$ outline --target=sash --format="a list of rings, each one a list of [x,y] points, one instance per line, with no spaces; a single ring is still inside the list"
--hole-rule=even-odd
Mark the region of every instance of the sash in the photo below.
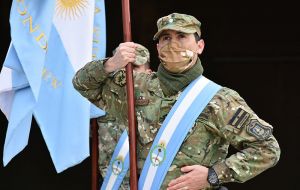
[[[159,189],[172,162],[186,136],[203,110],[220,88],[220,86],[201,75],[201,76],[196,79],[183,91],[167,116],[156,136],[145,162],[139,181],[139,189],[151,189],[155,190]]]
[[[103,190],[118,190],[129,168],[129,144],[127,132],[125,129],[121,136],[115,149],[112,157],[107,171],[104,180],[100,189]]]
[[[181,94],[164,121],[155,138],[147,157],[141,174],[139,180],[138,189],[152,189],[156,190],[159,189],[171,164],[187,134],[194,125],[195,121],[209,102],[221,87],[220,86],[201,75],[186,87],[184,91]],[[129,148],[128,137],[126,131],[124,131],[119,141],[115,150],[106,176],[101,189],[109,189],[108,186],[118,189],[129,167],[129,156],[126,157],[124,164],[124,168],[121,175],[119,173],[118,177],[114,177],[111,171],[116,160],[120,147],[123,147],[124,151],[123,154],[128,156]],[[116,178],[119,180],[111,180],[111,178]],[[126,143],[122,138],[127,138]]]

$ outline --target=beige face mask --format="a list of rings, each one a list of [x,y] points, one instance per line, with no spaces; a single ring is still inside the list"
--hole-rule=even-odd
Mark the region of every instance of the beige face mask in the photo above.
[[[196,62],[197,57],[197,53],[187,49],[180,47],[179,43],[171,42],[169,43],[168,43],[159,50],[159,57],[165,69],[173,73],[181,73],[187,70],[193,66]]]

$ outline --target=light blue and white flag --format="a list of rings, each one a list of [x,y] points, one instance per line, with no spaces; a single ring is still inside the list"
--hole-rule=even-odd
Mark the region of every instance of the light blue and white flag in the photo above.
[[[0,100],[1,108],[6,115],[9,121],[4,147],[3,160],[4,166],[17,154],[24,149],[27,144],[30,128],[33,110],[36,102],[38,98],[41,80],[41,74],[47,49],[47,43],[49,34],[51,29],[54,6],[55,1],[23,0],[14,0],[12,3],[10,19],[12,44],[9,49],[1,74]]]
[[[96,0],[95,3],[95,7],[94,24],[93,43],[93,55],[92,55],[94,60],[96,59],[100,59],[106,56],[106,27],[105,8],[105,4],[104,0]]]
[[[33,94],[29,86],[27,79],[17,56],[14,46],[11,43],[3,66],[0,75],[0,79],[1,83],[0,88],[0,107],[2,111],[10,122],[9,123],[6,135],[6,138],[4,146],[3,162],[5,166],[9,161],[13,157],[17,154],[24,149],[28,142],[28,137],[29,135],[32,116],[32,112],[35,101]],[[14,142],[18,141],[17,144]]]
[[[10,115],[15,92],[16,90],[24,88],[29,86],[29,84],[21,65],[13,45],[11,44],[10,44],[0,75],[0,79],[1,83],[0,88],[0,107],[2,111],[8,119]]]
[[[105,1],[103,0],[95,0],[94,24],[93,29],[93,39],[92,58],[93,60],[100,59],[106,57],[106,26],[105,7]],[[105,112],[104,112],[95,106],[96,105],[91,104],[91,118],[96,118],[105,114]]]
[[[79,163],[89,155],[89,122],[91,115],[91,104],[73,88],[72,79],[76,71],[86,63],[92,60],[93,48],[93,31],[95,7],[95,0],[78,0],[74,1],[52,0],[43,1],[37,0],[17,0],[12,3],[11,16],[12,44],[1,72],[0,77],[0,107],[7,117],[9,122],[5,143],[3,160],[5,165],[27,145],[28,137],[33,113],[41,130],[57,172],[60,172]],[[104,114],[103,110],[93,107],[93,118]],[[1,100],[10,100],[5,103]]]
[[[40,127],[54,163],[57,171],[60,172],[69,167],[79,163],[89,156],[89,135],[90,103],[84,98],[73,88],[72,79],[76,71],[88,62],[92,60],[93,34],[94,14],[95,5],[93,0],[81,1],[81,4],[76,4],[77,1],[74,1],[74,6],[71,8],[58,1],[53,19],[53,26],[49,40],[49,46],[44,68],[42,79],[42,83],[38,103],[36,108],[34,114]]]

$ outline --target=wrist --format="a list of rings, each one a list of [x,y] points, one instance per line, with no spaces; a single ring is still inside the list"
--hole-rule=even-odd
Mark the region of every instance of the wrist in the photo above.
[[[103,67],[106,74],[110,74],[114,72],[115,72],[115,67],[112,61],[111,62],[111,58],[106,59],[103,63]]]
[[[215,187],[219,187],[220,184],[217,173],[216,172],[211,166],[209,169],[208,167],[208,171],[207,180],[210,185],[210,186]]]
[[[233,176],[232,170],[228,167],[225,160],[224,160],[222,161],[221,161],[217,163],[216,163],[212,166],[216,173],[217,173],[220,184],[231,182],[234,182],[235,180]]]

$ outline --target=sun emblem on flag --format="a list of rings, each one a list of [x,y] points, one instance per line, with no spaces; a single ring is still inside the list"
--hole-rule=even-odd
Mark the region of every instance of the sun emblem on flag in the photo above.
[[[56,3],[56,13],[61,17],[65,19],[69,18],[70,19],[74,19],[79,17],[84,14],[83,13],[85,9],[88,5],[88,0],[57,0]]]
[[[150,154],[150,159],[152,163],[153,166],[157,166],[161,165],[164,160],[165,160],[166,156],[166,150],[164,145],[162,144],[160,144],[155,146],[151,149]]]
[[[112,172],[116,175],[118,175],[123,171],[124,165],[123,159],[120,157],[118,158],[117,158],[113,161],[112,166]]]

